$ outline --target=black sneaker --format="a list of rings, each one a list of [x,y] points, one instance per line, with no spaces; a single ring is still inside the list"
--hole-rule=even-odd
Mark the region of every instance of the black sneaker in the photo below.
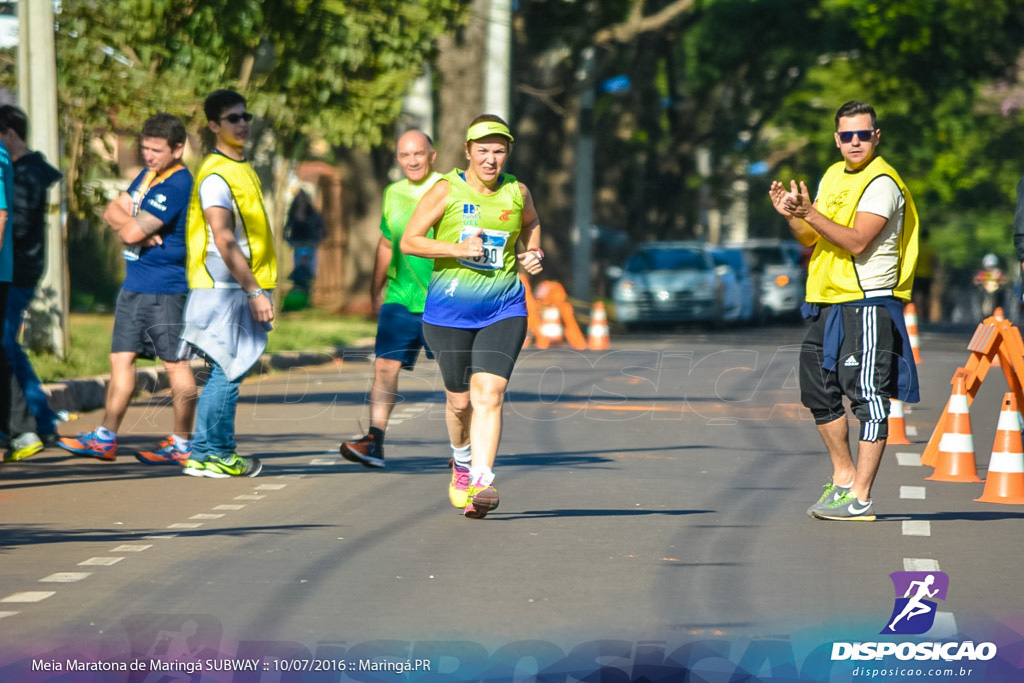
[[[372,434],[368,434],[354,442],[343,442],[340,447],[340,454],[347,460],[359,463],[369,468],[385,468],[383,446],[376,440]]]

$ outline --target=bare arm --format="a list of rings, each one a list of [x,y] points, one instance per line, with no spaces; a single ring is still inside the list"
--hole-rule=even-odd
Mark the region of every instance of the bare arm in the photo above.
[[[378,243],[376,251],[375,263],[371,281],[371,299],[374,312],[378,312],[382,303],[382,296],[392,255],[392,242],[382,235]]]
[[[238,244],[234,232],[234,213],[225,207],[214,206],[203,210],[204,216],[211,229],[214,242],[228,270],[247,293],[261,289],[252,272],[247,259]],[[249,299],[250,311],[256,320],[262,322],[271,322],[275,317],[269,296],[261,296]]]
[[[142,243],[150,238],[154,238],[153,243],[158,244],[162,242],[157,232],[165,225],[160,219],[145,211],[139,211],[138,215],[133,216],[131,212],[131,198],[127,193],[123,193],[107,205],[104,214],[104,219],[118,235],[125,244],[135,244]]]
[[[803,221],[812,229],[831,243],[842,248],[857,256],[863,253],[879,235],[889,219],[883,216],[862,211],[855,214],[853,226],[847,227],[834,222],[818,211],[815,204],[811,203],[806,185],[802,181],[797,192],[795,182],[791,181],[792,191],[783,202],[794,217]]]
[[[449,191],[449,183],[445,180],[439,180],[422,197],[405,229],[399,248],[404,254],[429,258],[472,258],[483,254],[483,242],[479,236],[468,237],[460,242],[449,242],[427,237],[427,231],[443,218]]]
[[[519,263],[528,274],[537,274],[543,270],[542,258],[538,252],[532,250],[540,250],[541,240],[541,228],[532,195],[524,184],[520,183],[520,190],[523,197],[522,225],[518,241],[523,245],[524,251],[517,255]]]
[[[2,244],[5,232],[7,225],[9,215],[7,209],[0,209],[0,244]]]

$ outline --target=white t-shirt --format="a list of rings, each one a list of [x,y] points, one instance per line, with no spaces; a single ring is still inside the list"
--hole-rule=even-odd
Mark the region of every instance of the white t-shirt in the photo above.
[[[236,240],[245,257],[250,258],[250,250],[243,222],[227,181],[223,177],[214,174],[206,177],[202,182],[199,189],[200,204],[203,210],[214,207],[225,208],[233,212]],[[237,288],[241,286],[228,269],[213,239],[212,229],[207,223],[208,245],[206,259],[206,267],[217,288]]]
[[[859,281],[864,291],[893,288],[897,284],[899,273],[899,246],[905,214],[905,199],[896,182],[890,176],[880,176],[870,182],[865,189],[857,206],[857,213],[866,212],[886,218],[887,223],[869,247],[855,260]]]

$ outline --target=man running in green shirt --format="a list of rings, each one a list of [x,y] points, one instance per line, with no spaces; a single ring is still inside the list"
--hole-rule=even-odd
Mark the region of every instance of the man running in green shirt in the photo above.
[[[427,289],[433,269],[432,260],[402,254],[399,245],[407,223],[422,196],[442,176],[432,168],[436,155],[430,138],[420,131],[410,130],[398,139],[396,158],[405,178],[388,186],[384,193],[381,237],[378,244],[371,288],[372,304],[379,318],[375,346],[374,378],[370,392],[370,430],[358,441],[341,443],[340,452],[344,458],[371,468],[383,468],[385,464],[383,447],[385,430],[397,396],[399,371],[403,368],[413,370],[421,347],[432,357],[423,338],[421,321]]]

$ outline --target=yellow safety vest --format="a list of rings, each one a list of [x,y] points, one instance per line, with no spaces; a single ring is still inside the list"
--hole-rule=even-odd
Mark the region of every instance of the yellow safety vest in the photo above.
[[[260,181],[251,165],[244,161],[237,161],[217,152],[207,156],[202,163],[195,179],[190,202],[187,225],[187,275],[190,289],[207,289],[215,287],[214,280],[206,268],[206,259],[210,238],[210,231],[201,206],[199,190],[203,180],[212,175],[218,175],[226,181],[232,194],[250,249],[249,266],[260,288],[272,289],[277,287],[277,267],[273,235],[264,205]]]

